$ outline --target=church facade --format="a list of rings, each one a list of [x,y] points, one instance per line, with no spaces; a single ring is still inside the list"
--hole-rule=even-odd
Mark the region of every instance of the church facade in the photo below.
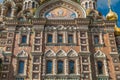
[[[120,80],[120,28],[117,27],[116,22],[118,18],[116,13],[110,8],[110,10],[105,19],[100,12],[96,10],[97,6],[97,0],[4,0],[2,4],[0,4],[0,80]]]

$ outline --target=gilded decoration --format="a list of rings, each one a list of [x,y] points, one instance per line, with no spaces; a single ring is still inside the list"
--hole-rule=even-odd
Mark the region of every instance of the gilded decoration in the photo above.
[[[50,11],[45,14],[45,17],[49,19],[72,19],[77,18],[77,14],[73,11],[62,7],[57,7],[59,8],[56,8]]]

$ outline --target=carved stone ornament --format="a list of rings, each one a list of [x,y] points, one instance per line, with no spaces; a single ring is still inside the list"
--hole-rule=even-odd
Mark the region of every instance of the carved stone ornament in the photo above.
[[[94,57],[97,57],[100,58],[98,57],[103,58],[101,57],[105,58],[106,56],[102,51],[98,50],[94,55]]]
[[[18,53],[17,57],[28,57],[28,53],[27,53],[23,50],[19,53]]]

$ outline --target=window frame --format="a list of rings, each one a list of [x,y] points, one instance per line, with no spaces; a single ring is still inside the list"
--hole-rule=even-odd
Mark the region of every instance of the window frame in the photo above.
[[[24,74],[25,65],[25,61],[20,60],[18,66],[18,74]],[[21,70],[20,66],[21,68],[20,63],[21,62],[23,62],[22,68],[22,72]]]
[[[47,74],[52,74],[53,73],[53,61],[52,60],[48,60],[46,61],[46,72]],[[50,66],[48,68],[48,66],[49,65],[48,62],[50,62]],[[50,68],[49,68],[50,67]],[[50,70],[49,70],[50,69]]]
[[[68,34],[68,38],[68,43],[74,43],[74,35],[72,34]],[[71,39],[71,35],[72,36],[72,40],[70,40],[69,39]]]
[[[69,74],[74,74],[75,73],[75,61],[73,60],[69,60],[68,65],[69,65]],[[73,72],[70,72],[71,71],[70,68],[70,62],[73,62],[74,63],[73,66],[74,70],[73,68]]]
[[[63,34],[59,34],[57,35],[57,41],[58,43],[63,43]],[[59,37],[61,37],[61,40],[60,39]],[[62,40],[62,41],[61,41]]]
[[[57,63],[57,74],[63,74],[64,72],[64,61],[60,60],[58,60]],[[62,70],[61,72],[59,68],[61,68],[61,66],[58,66],[61,65],[61,61],[62,62]],[[60,61],[60,64],[59,63]]]
[[[53,41],[53,35],[51,34],[47,34],[47,43],[52,43]],[[49,39],[50,37],[50,41]]]

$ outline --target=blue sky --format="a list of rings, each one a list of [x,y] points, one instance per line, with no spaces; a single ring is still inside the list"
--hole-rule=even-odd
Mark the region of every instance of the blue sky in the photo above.
[[[107,2],[108,3],[107,1],[109,0],[98,0],[97,6],[99,7],[97,8],[99,12],[100,11],[103,15],[103,16],[107,16],[106,15],[109,11],[108,6]],[[111,0],[111,7],[113,11],[117,13],[119,18],[118,21],[118,25],[120,28],[120,0]],[[3,0],[0,0],[1,3]]]

